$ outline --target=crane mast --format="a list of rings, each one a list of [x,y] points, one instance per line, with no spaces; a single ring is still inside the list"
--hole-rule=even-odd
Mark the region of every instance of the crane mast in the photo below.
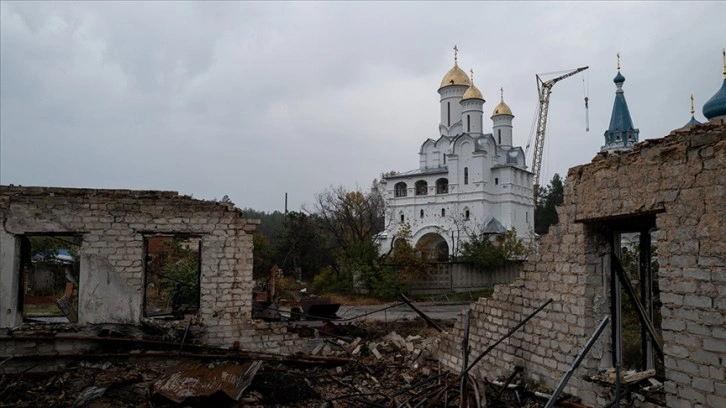
[[[572,76],[589,68],[588,66],[578,68],[556,78],[544,82],[539,75],[536,75],[539,98],[539,110],[532,167],[534,175],[534,203],[536,207],[540,178],[540,173],[547,120],[550,96],[555,83]]]

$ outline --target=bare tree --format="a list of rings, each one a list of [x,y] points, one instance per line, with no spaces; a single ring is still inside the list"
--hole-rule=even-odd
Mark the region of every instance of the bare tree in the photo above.
[[[364,192],[359,190],[351,191],[342,186],[331,187],[318,194],[312,208],[305,210],[317,216],[320,227],[330,236],[330,245],[338,254],[348,258],[352,257],[367,258],[376,253],[373,240],[376,235],[384,230],[384,217],[385,205],[379,183],[375,181],[370,191]]]

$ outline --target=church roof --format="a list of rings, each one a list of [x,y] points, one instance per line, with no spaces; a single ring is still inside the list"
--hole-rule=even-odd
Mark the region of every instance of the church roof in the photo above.
[[[484,100],[483,96],[480,90],[472,83],[463,95],[462,100],[473,99],[477,99]]]
[[[603,151],[628,149],[638,142],[639,129],[634,128],[632,120],[624,94],[623,85],[625,78],[619,71],[614,79],[617,88],[609,126],[605,133],[605,145],[600,149]]]
[[[465,85],[467,86],[471,84],[471,82],[467,74],[460,68],[455,61],[455,65],[446,73],[441,82],[440,88],[452,85]]]
[[[513,114],[509,106],[504,102],[502,97],[499,103],[494,109],[492,115],[492,116],[503,115],[513,115]]]
[[[385,177],[385,179],[389,179],[402,178],[411,176],[420,175],[441,174],[448,173],[448,166],[441,166],[441,167],[418,169],[402,172],[397,173],[393,175]]]
[[[704,105],[702,110],[703,114],[706,118],[710,120],[710,119],[722,116],[726,116],[726,78],[725,78],[721,87]]]
[[[487,224],[482,232],[484,234],[500,234],[505,233],[508,231],[507,230],[497,219],[493,217]]]
[[[624,92],[622,89],[622,85],[626,79],[623,77],[619,70],[618,73],[614,80],[617,86],[616,95],[611,116],[610,124],[608,130],[611,134],[617,130],[625,131],[634,129],[633,123],[631,117],[627,103],[624,96]]]
[[[709,120],[723,116],[726,116],[726,50],[723,51],[724,67],[724,80],[721,87],[703,106],[703,114]]]
[[[504,102],[503,97],[503,88],[501,88],[500,91],[500,100],[499,104],[495,107],[493,111],[492,116],[503,115],[510,115],[514,116],[511,110],[508,105]]]
[[[700,125],[701,125],[701,122],[697,121],[694,116],[691,116],[691,119],[682,127],[685,128],[689,128],[693,126]]]

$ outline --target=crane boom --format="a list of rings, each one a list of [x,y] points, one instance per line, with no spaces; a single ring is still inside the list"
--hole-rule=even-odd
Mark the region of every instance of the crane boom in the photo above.
[[[572,76],[589,68],[587,65],[576,69],[553,79],[544,82],[539,75],[536,75],[539,98],[539,110],[532,167],[534,175],[534,203],[536,207],[539,185],[540,173],[547,120],[550,97],[553,85],[562,80]]]

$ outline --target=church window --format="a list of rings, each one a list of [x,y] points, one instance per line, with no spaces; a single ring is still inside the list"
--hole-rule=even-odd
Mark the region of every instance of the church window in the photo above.
[[[446,155],[444,152],[443,157],[443,164],[446,164]]]
[[[420,218],[422,218],[423,220],[424,216],[424,211],[422,208],[420,211]]]
[[[436,181],[436,194],[444,194],[448,193],[448,179],[444,178],[441,178]]]
[[[441,211],[441,217],[445,217],[445,209],[442,208]]]
[[[450,107],[450,102],[447,102],[447,126],[448,126],[452,125],[450,123],[451,110]]]
[[[464,184],[467,185],[469,180],[469,176],[468,167],[465,167],[464,170]]]
[[[400,221],[402,224],[405,220],[405,218],[404,214],[400,214]]]
[[[501,146],[501,129],[498,129],[498,142]]]
[[[470,211],[467,209],[465,212],[465,219],[468,220],[470,219]]]
[[[470,115],[467,115],[467,132],[470,132]]]
[[[415,194],[418,195],[427,195],[427,194],[428,189],[427,182],[423,180],[420,180],[415,183]]]
[[[407,195],[407,186],[405,182],[400,182],[395,185],[395,197],[406,197]]]
[[[497,178],[495,178],[495,185],[498,185],[499,183],[499,179]]]

